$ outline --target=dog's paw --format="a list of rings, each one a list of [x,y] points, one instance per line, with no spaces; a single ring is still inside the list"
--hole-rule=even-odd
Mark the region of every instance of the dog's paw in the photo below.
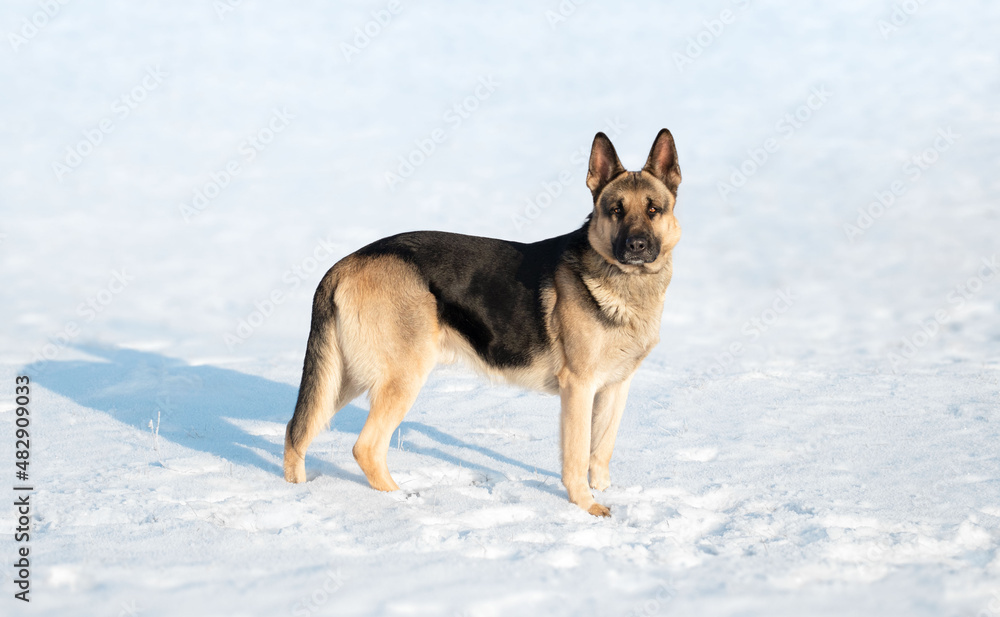
[[[595,490],[602,491],[606,489],[610,486],[610,476],[606,471],[602,474],[599,472],[594,472],[592,471],[590,475],[590,487]]]
[[[607,507],[597,503],[593,503],[587,511],[591,515],[603,517],[610,517],[611,515],[610,511]]]
[[[287,482],[292,483],[301,483],[307,480],[304,463],[300,463],[286,464],[284,468],[284,477]]]

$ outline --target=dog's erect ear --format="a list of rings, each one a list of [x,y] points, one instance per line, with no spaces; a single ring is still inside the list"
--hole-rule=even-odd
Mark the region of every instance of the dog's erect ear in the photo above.
[[[619,174],[625,171],[609,138],[602,132],[598,132],[595,136],[590,157],[586,184],[596,199],[602,188],[612,179]]]
[[[678,186],[681,181],[681,173],[677,158],[677,153],[673,137],[669,130],[663,128],[658,134],[654,142],[643,170],[648,172],[663,182],[672,193],[676,194]]]

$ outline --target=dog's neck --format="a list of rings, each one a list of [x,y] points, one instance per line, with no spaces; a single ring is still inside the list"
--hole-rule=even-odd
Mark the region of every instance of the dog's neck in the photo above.
[[[657,270],[647,270],[640,266],[630,266],[628,271],[617,265],[609,262],[595,250],[591,249],[583,252],[578,258],[576,271],[581,280],[606,316],[613,321],[620,323],[630,322],[636,319],[647,319],[651,309],[658,316],[662,311],[665,293],[672,277],[672,254],[668,252],[656,261]]]

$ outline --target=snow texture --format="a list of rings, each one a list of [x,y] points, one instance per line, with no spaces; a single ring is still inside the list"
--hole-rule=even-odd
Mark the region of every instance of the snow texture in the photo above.
[[[167,0],[146,2],[10,0],[0,7],[0,246],[0,465],[5,484],[13,485],[14,377],[32,377],[32,602],[13,600],[15,509],[0,506],[2,615],[421,615],[1000,616],[1000,319],[1000,55],[1000,5],[979,1],[890,1],[534,2]],[[307,454],[308,483],[289,486],[280,473],[283,428],[293,409],[315,285],[333,262],[374,239],[404,230],[434,229],[531,241],[574,230],[589,210],[583,161],[596,130],[608,132],[627,168],[638,169],[661,127],[674,131],[684,176],[677,213],[683,227],[659,345],[635,377],[603,501],[614,516],[600,521],[568,503],[559,479],[558,399],[488,383],[460,366],[437,369],[393,440],[388,463],[402,489],[391,495],[370,490],[349,452],[367,413],[363,397],[343,410]]]

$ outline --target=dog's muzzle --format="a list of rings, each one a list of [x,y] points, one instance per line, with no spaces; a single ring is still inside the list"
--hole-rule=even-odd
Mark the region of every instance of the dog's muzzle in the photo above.
[[[620,240],[615,247],[615,257],[620,263],[628,265],[640,265],[653,262],[657,258],[659,251],[659,246],[646,236],[642,235],[630,235]]]

